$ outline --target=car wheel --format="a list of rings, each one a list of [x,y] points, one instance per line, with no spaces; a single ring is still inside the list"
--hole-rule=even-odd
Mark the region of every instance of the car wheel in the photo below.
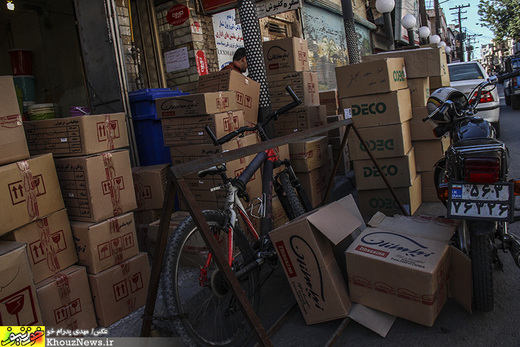
[[[496,135],[497,140],[500,136],[500,124],[498,121],[496,122],[491,123],[495,129]]]
[[[520,109],[520,97],[515,95],[516,96],[511,96],[511,106],[513,110],[516,110]]]

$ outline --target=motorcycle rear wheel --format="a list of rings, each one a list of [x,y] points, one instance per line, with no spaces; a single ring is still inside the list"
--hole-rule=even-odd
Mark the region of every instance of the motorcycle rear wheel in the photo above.
[[[488,312],[493,310],[494,304],[493,267],[493,246],[492,241],[494,230],[494,223],[486,222],[472,222],[470,225],[470,255],[472,263],[473,295],[473,306],[475,310],[483,312]]]

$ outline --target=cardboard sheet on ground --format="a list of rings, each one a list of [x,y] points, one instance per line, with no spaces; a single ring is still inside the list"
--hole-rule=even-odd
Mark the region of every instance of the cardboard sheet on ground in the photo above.
[[[348,315],[350,318],[362,325],[375,332],[379,335],[385,338],[388,333],[396,319],[396,316],[391,315],[368,307],[360,304],[353,303],[350,311]]]

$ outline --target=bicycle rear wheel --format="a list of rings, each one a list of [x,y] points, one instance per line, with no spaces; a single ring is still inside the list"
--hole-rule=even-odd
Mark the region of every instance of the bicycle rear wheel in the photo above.
[[[278,174],[278,178],[280,182],[284,196],[282,197],[279,196],[280,201],[286,200],[288,203],[291,211],[286,211],[289,219],[293,219],[304,214],[305,214],[305,210],[294,188],[291,183],[287,173],[283,171]]]
[[[169,240],[165,256],[163,285],[166,305],[173,318],[174,329],[188,345],[206,345],[221,346],[242,345],[253,335],[238,302],[229,288],[222,274],[218,269],[213,257],[208,265],[208,250],[201,233],[190,216],[183,221],[176,229]],[[235,272],[255,259],[253,251],[241,229],[237,227],[234,234],[235,238],[234,257],[232,267]],[[213,234],[227,256],[228,238],[225,213],[218,211],[203,211],[203,215],[208,223]],[[258,308],[259,294],[259,269],[255,268],[247,273],[238,280],[256,312]],[[206,266],[207,274],[202,270]]]

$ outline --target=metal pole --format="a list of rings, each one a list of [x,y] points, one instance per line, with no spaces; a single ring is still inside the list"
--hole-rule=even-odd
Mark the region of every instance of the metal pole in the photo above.
[[[358,40],[355,27],[354,17],[351,0],[341,0],[341,3],[343,16],[345,32],[348,54],[349,60],[349,64],[356,64],[361,62],[360,54],[358,44]]]
[[[435,21],[436,34],[440,36],[442,40],[441,32],[441,24],[440,11],[439,2],[438,0],[434,0]]]
[[[389,51],[395,50],[395,46],[394,39],[392,24],[391,16],[391,12],[385,12],[387,13],[383,13],[383,14],[385,29],[387,43],[387,47]]]
[[[415,47],[415,45],[414,30],[412,27],[411,29],[407,29],[408,33],[409,42],[409,46],[414,47]]]
[[[419,0],[419,4],[420,22],[420,26],[428,26],[427,23],[428,25],[426,10],[425,4],[425,0]]]

